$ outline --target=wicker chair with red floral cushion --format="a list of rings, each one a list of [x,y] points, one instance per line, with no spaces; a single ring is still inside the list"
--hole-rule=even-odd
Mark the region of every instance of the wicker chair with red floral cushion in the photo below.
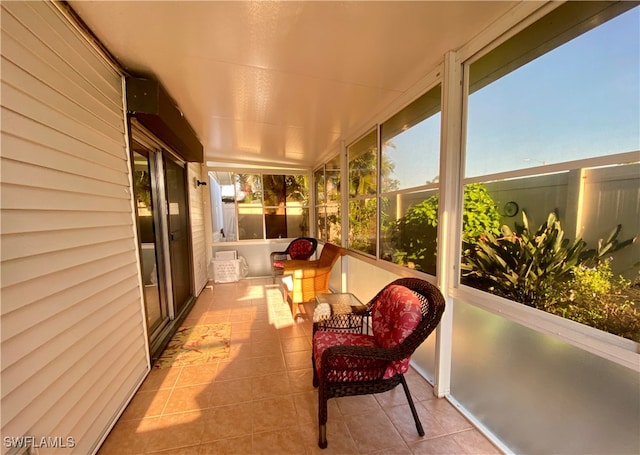
[[[423,436],[424,432],[404,377],[408,369],[411,355],[438,325],[445,307],[445,301],[438,288],[426,281],[415,278],[401,278],[386,286],[369,302],[373,335],[332,331],[317,331],[313,339],[314,385],[318,383],[319,448],[326,448],[327,400],[334,397],[382,393],[402,384],[419,434]]]
[[[276,275],[282,275],[284,267],[283,266],[283,261],[290,260],[307,260],[311,258],[317,249],[317,241],[315,238],[305,237],[300,237],[295,239],[287,246],[286,250],[273,252],[270,255],[271,269],[274,284]]]

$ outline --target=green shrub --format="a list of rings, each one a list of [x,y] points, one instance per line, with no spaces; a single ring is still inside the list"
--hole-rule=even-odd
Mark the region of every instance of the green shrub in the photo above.
[[[600,239],[598,240],[596,248],[583,251],[580,259],[582,264],[591,267],[597,266],[601,261],[609,259],[611,254],[623,248],[633,244],[637,241],[637,236],[628,239],[620,242],[617,238],[621,231],[623,225],[619,224],[609,232],[606,238]]]
[[[376,219],[376,200],[373,198],[364,200],[351,200],[349,203],[349,246],[354,249],[375,255],[375,240],[377,224]]]
[[[528,220],[523,211],[523,225],[517,224],[514,231],[504,224],[501,229],[502,235],[496,236],[488,231],[480,237],[475,245],[467,243],[461,267],[467,280],[479,287],[487,289],[496,294],[536,308],[543,307],[548,296],[555,284],[569,280],[572,276],[573,269],[579,262],[580,255],[586,244],[580,238],[572,242],[564,238],[564,232],[555,213],[551,211],[547,220],[534,233],[529,229]]]
[[[548,301],[545,310],[549,312],[616,335],[640,342],[640,313],[637,306],[640,289],[638,285],[632,286],[631,282],[620,276],[615,276],[611,271],[609,261],[600,261],[594,268],[581,265],[574,269],[573,278],[566,283],[554,289],[554,298]]]
[[[486,233],[480,237],[475,245],[469,245],[463,258],[464,283],[559,316],[623,337],[640,342],[640,282],[633,285],[621,276],[615,276],[610,269],[610,259],[606,255],[632,244],[636,238],[620,241],[616,239],[622,227],[615,227],[605,239],[599,240],[597,249],[585,250],[586,243],[580,238],[571,242],[566,238],[556,215],[553,211],[535,233],[530,231],[525,212],[522,225],[517,224],[513,233],[508,226],[502,226],[502,236]]]
[[[474,183],[465,185],[463,207],[463,225],[462,240],[468,244],[474,244],[485,232],[497,234],[500,232],[500,221],[501,217],[496,207],[495,202],[484,185],[480,183]]]
[[[438,219],[438,195],[434,195],[417,204],[412,205],[403,217],[398,220],[390,228],[393,232],[393,242],[396,248],[394,255],[398,264],[411,265],[419,270],[435,274],[436,252],[436,243]],[[469,244],[474,244],[481,234],[486,232],[499,233],[500,225],[500,215],[492,198],[483,184],[479,183],[465,185],[463,208],[463,240]]]

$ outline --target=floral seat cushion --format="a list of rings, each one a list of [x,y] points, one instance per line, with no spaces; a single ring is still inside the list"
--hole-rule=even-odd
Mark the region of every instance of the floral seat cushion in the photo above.
[[[328,367],[328,371],[324,375],[327,380],[331,382],[351,382],[363,380],[372,380],[381,378],[385,370],[387,362],[366,360],[366,362],[361,358],[345,356],[337,356],[331,361]],[[370,335],[352,333],[325,331],[319,331],[314,335],[313,344],[314,358],[316,371],[320,372],[322,355],[327,349],[333,346],[352,346],[379,347],[376,342],[374,337]]]
[[[372,327],[374,336],[378,345],[384,348],[392,348],[397,346],[403,341],[414,331],[421,321],[422,315],[419,299],[411,290],[403,286],[391,285],[385,289],[374,304],[372,312]],[[402,374],[408,371],[410,356],[400,361],[394,361],[386,370],[385,379],[398,373]]]

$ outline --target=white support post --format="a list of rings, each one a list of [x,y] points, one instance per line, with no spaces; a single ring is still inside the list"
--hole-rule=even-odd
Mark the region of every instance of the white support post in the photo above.
[[[458,283],[461,234],[462,179],[463,175],[462,144],[463,101],[462,65],[457,60],[457,55],[453,50],[445,54],[443,75],[440,174],[440,192],[438,214],[437,284],[444,295],[447,304],[445,312],[436,332],[436,344],[434,392],[440,398],[449,393],[450,387],[452,357],[453,299],[449,290]]]
[[[340,170],[341,174],[340,183],[340,191],[342,220],[341,225],[341,247],[346,248],[348,236],[348,218],[349,203],[348,194],[349,188],[348,165],[348,158],[347,147],[345,141],[341,141],[340,150]],[[345,255],[340,258],[342,274],[341,279],[341,292],[349,292],[348,269],[348,256]]]

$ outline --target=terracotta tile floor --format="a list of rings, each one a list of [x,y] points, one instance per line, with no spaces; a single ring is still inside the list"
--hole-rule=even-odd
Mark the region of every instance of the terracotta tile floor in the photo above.
[[[271,279],[247,279],[238,283],[216,284],[202,292],[182,326],[227,321],[231,322],[231,353],[228,359],[196,366],[153,369],[101,447],[98,455],[119,454],[313,454],[496,454],[501,453],[448,402],[433,395],[431,386],[412,369],[406,376],[426,433],[419,438],[401,387],[383,394],[329,400],[328,449],[320,450],[317,446],[317,394],[312,385],[310,342],[312,325],[309,318],[303,317],[294,322],[277,286],[271,285]],[[313,305],[307,304],[305,310],[310,311]]]

